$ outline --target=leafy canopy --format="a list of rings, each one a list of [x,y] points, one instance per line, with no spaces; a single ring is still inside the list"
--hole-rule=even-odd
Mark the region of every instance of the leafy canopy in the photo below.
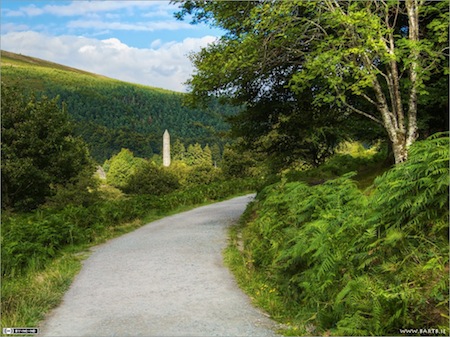
[[[177,15],[180,19],[192,15],[193,23],[208,22],[227,31],[221,39],[191,57],[197,71],[188,82],[191,88],[191,102],[203,102],[213,97],[225,98],[234,103],[244,105],[246,109],[234,121],[234,130],[256,148],[269,153],[285,148],[292,150],[281,155],[285,161],[289,152],[298,158],[325,151],[322,147],[318,149],[313,139],[321,138],[324,148],[333,147],[334,139],[348,135],[358,128],[362,118],[374,125],[366,128],[365,136],[386,136],[392,142],[396,162],[406,160],[407,148],[417,139],[419,127],[426,129],[429,116],[436,113],[433,109],[427,110],[419,105],[429,93],[428,87],[436,88],[441,79],[447,75],[448,2],[405,1],[328,1],[285,1],[217,2],[181,1],[181,10]],[[447,126],[441,123],[438,130],[445,130]],[[270,146],[261,140],[271,139]],[[282,123],[287,120],[292,129]],[[441,94],[447,95],[443,85]],[[325,120],[326,132],[321,128]],[[440,107],[440,115],[446,111]]]

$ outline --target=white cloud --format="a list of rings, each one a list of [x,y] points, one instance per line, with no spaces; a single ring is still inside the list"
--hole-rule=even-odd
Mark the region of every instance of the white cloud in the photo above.
[[[6,8],[2,8],[1,11],[3,17],[22,17],[26,14],[21,10],[11,10]]]
[[[6,23],[2,23],[1,26],[1,31],[4,33],[12,32],[17,31],[22,31],[29,30],[29,28],[28,26],[24,24]]]
[[[89,15],[95,13],[109,12],[121,10],[130,12],[136,9],[142,10],[153,9],[158,12],[163,13],[174,8],[174,5],[170,5],[168,1],[73,1],[67,5],[46,5],[42,7],[39,7],[33,4],[31,5],[20,7],[17,11],[7,10],[3,13],[7,16],[37,16],[47,14],[63,17],[79,16],[84,15]]]
[[[151,49],[132,48],[115,38],[102,40],[91,38],[68,36],[49,36],[35,32],[28,31],[24,32],[12,32],[1,36],[2,44],[2,49],[9,51],[40,58],[129,82],[136,83],[178,91],[187,90],[183,84],[191,75],[193,68],[186,55],[193,51],[198,51],[203,47],[217,39],[211,35],[200,38],[187,38],[180,42],[163,43],[157,40],[153,42]]]
[[[104,30],[104,29],[111,30],[139,31],[149,31],[151,32],[157,30],[168,30],[189,29],[193,29],[193,27],[187,23],[183,22],[164,21],[142,22],[131,23],[117,22],[109,22],[98,20],[74,20],[67,23],[67,28],[95,29]]]
[[[31,16],[36,16],[44,14],[44,10],[38,7],[33,4],[26,7],[21,8],[26,15]]]
[[[161,46],[162,44],[162,43],[161,39],[157,39],[153,41],[152,42],[150,46],[152,49],[155,49]]]

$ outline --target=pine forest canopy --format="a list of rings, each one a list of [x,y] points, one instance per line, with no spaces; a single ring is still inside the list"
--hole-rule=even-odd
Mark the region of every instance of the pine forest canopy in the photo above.
[[[191,58],[197,70],[188,83],[191,88],[190,99],[195,105],[206,101],[211,97],[226,96],[234,103],[247,106],[233,125],[235,132],[246,137],[249,145],[271,154],[290,146],[283,159],[288,160],[289,156],[312,157],[315,162],[337,143],[337,139],[358,133],[358,129],[367,131],[358,134],[363,138],[374,135],[381,136],[390,141],[397,164],[407,159],[407,149],[420,136],[425,137],[431,133],[448,129],[448,51],[449,1],[408,0],[404,1],[342,1],[330,0],[208,2],[191,0],[185,1],[180,0],[178,18],[191,17],[193,23],[206,22],[225,30],[226,34],[217,42],[203,49]]]
[[[222,136],[230,129],[224,118],[237,112],[236,108],[219,104],[216,100],[203,109],[188,108],[183,105],[184,94],[156,88],[127,83],[27,56],[1,51],[1,60],[2,82],[6,85],[16,87],[26,94],[32,93],[49,97],[59,96],[75,123],[75,130],[88,144],[92,156],[100,163],[117,153],[123,148],[129,148],[136,156],[150,157],[155,153],[161,153],[162,147],[161,141],[164,130],[169,129],[173,139],[178,139],[186,145],[198,143],[223,146],[225,142]]]

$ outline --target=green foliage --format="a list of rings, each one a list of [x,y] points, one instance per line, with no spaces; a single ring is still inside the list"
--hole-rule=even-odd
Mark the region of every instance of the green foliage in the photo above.
[[[388,137],[393,145],[393,154],[399,162],[403,160],[408,146],[420,136],[427,136],[432,132],[448,130],[448,56],[446,52],[448,32],[441,29],[448,26],[448,1],[382,1],[280,1],[276,2],[254,1],[239,3],[206,2],[190,0],[177,1],[180,5],[179,19],[190,17],[193,23],[206,22],[225,31],[224,37],[191,56],[196,71],[188,82],[191,88],[188,100],[200,105],[215,96],[244,108],[239,114],[231,118],[232,132],[246,139],[248,148],[256,149],[270,155],[282,169],[300,158],[315,166],[323,163],[342,139],[358,137],[360,141]],[[417,37],[413,33],[413,28],[417,28]]]
[[[183,151],[184,147],[183,143],[177,139],[175,158],[169,167],[162,167],[160,157],[152,158],[156,160],[147,160],[140,158],[136,158],[130,150],[124,149],[118,154],[105,162],[105,171],[107,171],[107,179],[109,184],[120,189],[126,193],[135,194],[163,195],[178,189],[189,188],[194,185],[205,184],[209,184],[223,179],[222,170],[212,165],[212,152],[207,144],[203,149],[200,144],[190,145],[187,150]],[[239,177],[245,177],[243,174]]]
[[[172,192],[180,187],[177,176],[172,173],[171,171],[164,167],[158,166],[152,162],[145,162],[137,167],[136,171],[127,179],[126,183],[123,187],[124,192],[132,194],[147,194],[160,196]]]
[[[389,168],[386,162],[386,151],[379,145],[375,145],[366,150],[360,142],[345,142],[338,146],[336,154],[329,158],[321,165],[317,167],[310,167],[303,165],[297,168],[295,166],[283,172],[282,175],[287,181],[302,181],[312,185],[320,184],[328,180],[336,178],[350,172],[357,172],[356,179],[360,188],[365,188],[372,184],[377,174],[379,175]]]
[[[174,160],[184,161],[186,156],[186,149],[184,145],[180,140],[181,139],[176,139],[172,146],[171,147],[171,159]]]
[[[86,205],[69,204],[62,208],[58,204],[56,209],[49,206],[44,207],[32,213],[22,214],[16,214],[2,213],[2,220],[1,271],[3,277],[11,278],[22,274],[28,270],[39,270],[45,267],[50,261],[59,256],[66,247],[94,242],[103,233],[121,224],[142,218],[152,212],[159,214],[164,214],[177,208],[212,201],[220,200],[235,194],[252,191],[255,185],[253,180],[245,179],[213,182],[208,185],[197,185],[185,190],[179,190],[160,196],[155,193],[111,199],[98,198],[96,202]],[[161,173],[166,175],[168,184],[174,183],[173,175],[168,172]],[[160,188],[172,188],[172,186],[159,185]],[[144,185],[141,192],[147,192]]]
[[[223,179],[222,171],[219,169],[209,165],[199,165],[192,167],[189,171],[188,175],[186,178],[186,185],[191,185],[209,184],[213,182],[219,181]]]
[[[107,179],[108,183],[115,187],[119,188],[123,188],[127,185],[129,180],[136,170],[138,166],[142,164],[143,160],[139,158],[134,157],[133,153],[127,149],[122,149],[119,153],[111,158],[108,163]]]
[[[239,178],[251,176],[257,177],[260,172],[256,172],[261,165],[261,156],[254,152],[246,149],[242,139],[238,139],[234,144],[227,144],[224,149],[223,154],[222,162],[221,164],[225,177],[235,177]]]
[[[207,144],[203,149],[199,143],[195,143],[188,146],[187,150],[184,156],[184,160],[188,165],[193,166],[212,166],[212,154],[210,149]]]
[[[411,158],[406,164],[398,165],[376,180],[376,192],[374,196],[374,201],[377,206],[376,211],[379,216],[373,222],[399,227],[409,227],[428,235],[433,228],[432,219],[439,219],[444,217],[448,210],[448,186],[449,182],[448,159],[449,146],[447,134],[440,133],[432,136],[425,141],[419,142],[410,149]]]
[[[2,83],[1,108],[2,124],[2,208],[9,208],[25,210],[33,209],[44,202],[46,198],[54,195],[56,186],[63,186],[68,183],[75,184],[82,171],[93,173],[93,168],[86,145],[78,138],[74,137],[72,126],[69,121],[69,116],[65,108],[61,109],[58,103],[58,98],[51,99],[44,97],[39,99],[33,96],[28,97],[24,95],[17,89],[7,86]]]
[[[51,197],[47,198],[45,205],[55,209],[61,209],[69,205],[84,206],[86,207],[94,203],[102,196],[99,190],[100,180],[94,177],[92,171],[84,169],[75,177],[67,181],[63,184],[59,184],[53,187],[54,193]]]
[[[411,147],[408,161],[395,167],[376,180],[375,191],[369,196],[364,195],[351,179],[352,173],[313,187],[301,182],[284,182],[266,187],[258,196],[242,234],[245,248],[244,257],[248,266],[265,277],[268,283],[274,285],[285,304],[300,326],[300,331],[341,335],[395,335],[403,328],[416,326],[426,328],[448,328],[449,282],[448,265],[449,167],[449,134],[437,134],[424,141],[417,142]]]

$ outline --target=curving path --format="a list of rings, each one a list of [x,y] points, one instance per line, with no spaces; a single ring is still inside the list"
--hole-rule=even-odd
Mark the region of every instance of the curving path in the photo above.
[[[253,307],[247,297],[237,286],[231,274],[223,264],[221,254],[227,243],[227,227],[238,219],[253,196],[249,195],[202,207],[153,222],[133,232],[117,238],[95,248],[93,253],[85,262],[81,271],[66,294],[61,305],[51,313],[41,328],[41,335],[46,336],[252,336],[274,336],[275,323]]]

